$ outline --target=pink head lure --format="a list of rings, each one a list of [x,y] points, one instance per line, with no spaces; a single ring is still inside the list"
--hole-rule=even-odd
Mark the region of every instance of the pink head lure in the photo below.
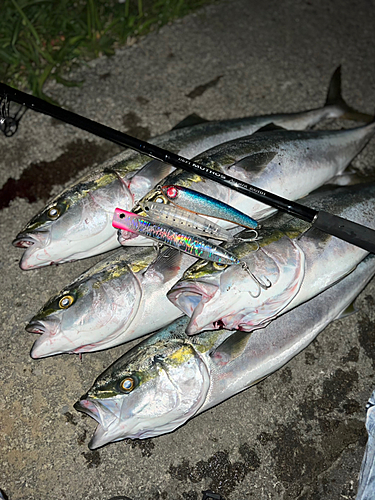
[[[226,265],[241,264],[235,255],[226,250],[226,249],[210,243],[209,241],[194,234],[179,230],[179,229],[130,212],[116,208],[112,223],[113,227],[147,237],[177,249],[194,257]]]
[[[258,222],[249,216],[225,203],[193,190],[177,185],[166,185],[161,187],[161,190],[166,198],[175,205],[186,210],[199,214],[226,220],[251,229],[254,229],[258,227]]]

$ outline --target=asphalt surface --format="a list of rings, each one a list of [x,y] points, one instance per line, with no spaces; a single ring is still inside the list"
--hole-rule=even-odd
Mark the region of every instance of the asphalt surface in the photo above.
[[[358,474],[366,441],[364,405],[374,389],[375,343],[374,282],[370,283],[357,300],[357,314],[331,324],[305,351],[263,382],[201,415],[173,433],[144,441],[122,441],[92,452],[86,447],[96,425],[93,420],[74,411],[73,403],[88,390],[96,376],[128,349],[128,345],[82,357],[64,355],[36,361],[28,356],[35,336],[24,331],[25,325],[45,301],[100,258],[25,272],[17,266],[22,252],[10,243],[26,222],[43,206],[48,198],[90,168],[119,152],[120,148],[50,118],[28,111],[13,139],[0,138],[0,218],[1,236],[0,267],[2,287],[0,301],[1,326],[0,347],[1,396],[0,401],[0,486],[12,500],[78,499],[105,500],[122,495],[134,500],[198,500],[207,488],[222,495],[226,500],[265,499],[333,500],[355,498]],[[54,83],[46,91],[66,108],[143,139],[166,131],[192,112],[208,119],[221,119],[269,113],[298,111],[323,104],[331,72],[341,63],[344,98],[354,107],[372,114],[375,100],[375,2],[370,0],[279,1],[229,0],[220,2],[172,24],[109,57],[99,58],[70,77],[85,80],[81,87],[66,88]],[[353,162],[355,168],[370,176],[375,165],[375,139]]]

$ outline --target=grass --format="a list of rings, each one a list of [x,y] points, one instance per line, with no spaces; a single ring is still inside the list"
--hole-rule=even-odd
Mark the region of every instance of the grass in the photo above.
[[[158,28],[176,18],[181,17],[215,0],[127,0],[123,2],[116,0],[2,0],[0,23],[0,81],[17,88],[30,90],[34,95],[49,100],[43,91],[45,84],[52,79],[67,86],[80,85],[63,77],[73,67],[102,55],[112,56],[116,48],[126,45],[128,40],[147,33],[151,30]]]

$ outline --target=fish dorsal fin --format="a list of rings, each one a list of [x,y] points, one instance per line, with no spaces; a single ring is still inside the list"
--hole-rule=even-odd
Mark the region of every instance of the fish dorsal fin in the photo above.
[[[283,131],[287,130],[287,129],[281,126],[275,124],[275,123],[272,122],[262,127],[254,132],[253,135],[262,132],[276,131],[280,130]]]
[[[270,163],[275,156],[276,156],[277,152],[270,151],[272,152],[256,153],[251,155],[243,158],[230,167],[231,168],[235,167],[236,169],[238,168],[242,169],[246,171],[254,172],[262,170],[266,166]]]
[[[224,340],[210,355],[211,358],[214,363],[222,366],[227,364],[235,359],[243,353],[251,336],[252,332],[237,331],[231,335]]]
[[[182,128],[189,127],[203,123],[206,123],[210,120],[207,120],[194,113],[190,115],[189,115],[175,125],[172,129],[173,130],[181,129]]]
[[[166,250],[160,252],[155,260],[147,269],[144,274],[145,275],[153,273],[156,273],[163,277],[163,283],[167,282],[176,276],[177,272],[181,266],[182,252],[176,249],[171,248],[167,248]]]
[[[346,317],[350,316],[356,313],[357,311],[357,309],[354,304],[354,300],[345,310],[341,312],[339,316],[337,316],[336,320],[342,319]]]

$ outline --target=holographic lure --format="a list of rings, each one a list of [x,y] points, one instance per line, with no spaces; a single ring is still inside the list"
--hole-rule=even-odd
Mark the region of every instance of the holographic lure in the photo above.
[[[181,186],[173,185],[161,186],[161,191],[168,201],[179,207],[192,212],[217,218],[226,220],[245,227],[253,229],[257,228],[258,224],[256,220],[253,219],[244,213],[224,203],[213,198],[193,190]]]
[[[177,208],[173,205],[167,205],[165,204],[148,201],[143,203],[139,203],[144,212],[153,220],[187,231],[191,233],[229,242],[233,241],[234,237],[226,230],[205,218],[186,210]]]
[[[169,225],[163,224],[116,207],[112,223],[113,227],[151,238],[188,254],[194,257],[215,262],[221,265],[225,265],[240,264],[240,261],[234,255],[223,248],[215,245],[196,235],[180,230]]]

